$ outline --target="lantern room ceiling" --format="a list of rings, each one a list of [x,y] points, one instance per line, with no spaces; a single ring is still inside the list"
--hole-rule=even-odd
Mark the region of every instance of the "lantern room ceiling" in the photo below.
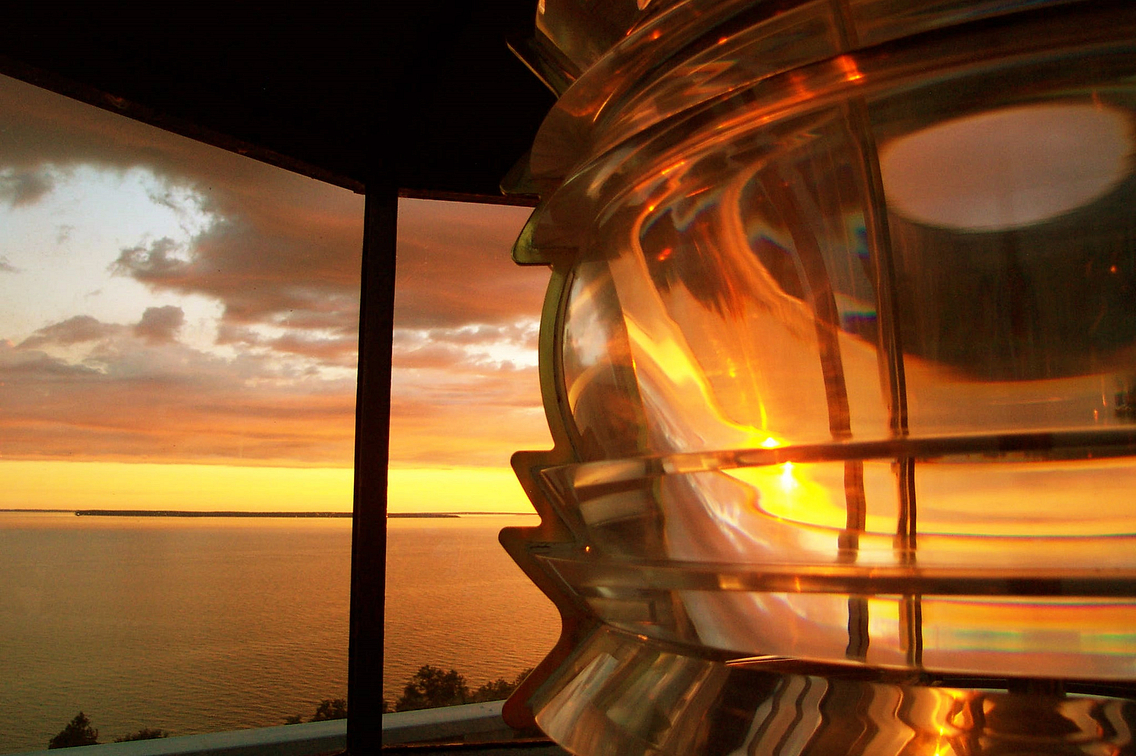
[[[360,191],[372,181],[393,182],[403,194],[415,196],[494,197],[501,179],[525,153],[554,98],[506,47],[509,36],[531,34],[536,3],[531,0],[456,3],[448,0],[415,0],[407,3],[376,3],[366,11],[354,5],[321,4],[301,12],[285,12],[279,4],[261,6],[258,14],[246,6],[194,5],[179,11],[168,6],[152,12],[109,13],[105,10],[61,13],[50,21],[5,24],[0,31],[0,72],[201,140]]]

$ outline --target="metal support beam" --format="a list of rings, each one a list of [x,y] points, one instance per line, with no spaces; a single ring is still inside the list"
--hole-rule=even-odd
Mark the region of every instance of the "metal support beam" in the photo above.
[[[382,706],[386,530],[391,372],[397,212],[398,196],[395,186],[370,181],[368,187],[365,216],[355,441],[355,468],[348,687],[349,718],[347,729],[347,751],[353,756],[378,752],[382,744]]]

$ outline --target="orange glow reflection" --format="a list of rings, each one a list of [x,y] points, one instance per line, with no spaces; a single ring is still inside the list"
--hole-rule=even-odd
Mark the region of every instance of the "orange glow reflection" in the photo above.
[[[835,60],[844,73],[845,80],[849,82],[859,81],[863,78],[863,74],[859,70],[854,59],[847,55],[840,55]]]
[[[777,518],[821,527],[843,528],[847,516],[843,506],[843,500],[835,501],[828,487],[813,480],[808,471],[809,466],[787,462],[780,465],[734,469],[726,471],[727,474],[753,488],[755,492],[755,505],[762,511]]]

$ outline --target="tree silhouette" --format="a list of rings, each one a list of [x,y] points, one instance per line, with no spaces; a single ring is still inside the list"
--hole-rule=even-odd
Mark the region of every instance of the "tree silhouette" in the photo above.
[[[464,677],[455,670],[444,671],[440,668],[425,664],[405,685],[403,693],[396,702],[395,707],[396,711],[405,711],[463,704],[471,702],[471,695]]]
[[[52,749],[91,745],[98,744],[98,730],[91,727],[90,721],[81,710],[62,730],[49,741],[48,748]]]
[[[503,700],[517,688],[532,671],[531,667],[522,671],[511,681],[502,678],[483,684],[471,693],[464,676],[452,669],[446,671],[431,665],[423,665],[405,684],[403,694],[392,704],[386,699],[382,699],[382,713],[402,712],[428,708]],[[314,722],[347,718],[347,702],[343,699],[323,699],[318,706],[314,715],[308,722]],[[284,724],[300,724],[305,720],[299,715],[284,717]]]
[[[511,682],[501,678],[484,684],[475,690],[470,698],[471,702],[484,702],[502,700],[508,697],[532,671],[532,666],[519,673]]]
[[[144,727],[138,731],[115,739],[115,742],[125,742],[164,738],[169,737],[170,733],[161,729]]]
[[[310,721],[315,722],[342,719],[346,718],[348,714],[347,709],[347,702],[343,699],[324,699],[318,706],[314,716]]]
[[[346,699],[323,699],[317,706],[315,713],[309,722],[316,722],[341,719],[347,718],[348,713]],[[305,720],[299,715],[284,717],[284,724],[301,724]],[[384,713],[387,705],[384,699]]]
[[[471,702],[484,702],[502,700],[508,697],[515,687],[503,678],[500,678],[495,681],[486,683],[479,687],[472,693]]]

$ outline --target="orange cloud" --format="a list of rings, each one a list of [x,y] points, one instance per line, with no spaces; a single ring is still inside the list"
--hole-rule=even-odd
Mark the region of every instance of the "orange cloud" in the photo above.
[[[505,325],[523,317],[533,318],[539,315],[548,276],[543,269],[522,268],[511,263],[510,249],[531,211],[527,208],[404,200],[399,204],[398,261],[396,301],[396,326],[403,328],[453,327],[468,324]]]
[[[261,464],[350,466],[353,454],[354,384],[349,380],[334,381],[284,375],[264,358],[247,357],[231,362],[211,357],[179,344],[143,345],[131,339],[129,345],[113,344],[76,365],[43,353],[0,344],[0,376],[8,405],[0,420],[5,457],[29,459],[65,458]]]
[[[222,464],[349,467],[353,462],[355,384],[350,372],[356,361],[363,200],[351,193],[145,126],[0,77],[0,203],[23,208],[44,200],[82,165],[117,172],[143,168],[158,179],[151,201],[208,221],[184,240],[143,238],[121,247],[107,274],[128,277],[163,295],[196,295],[222,304],[213,350],[181,342],[190,327],[185,309],[175,305],[145,308],[131,324],[105,323],[79,312],[38,330],[17,346],[0,341],[0,380],[7,404],[0,423],[5,458],[185,462]],[[547,271],[513,266],[508,253],[529,209],[406,200],[400,202],[392,412],[392,459],[405,464],[504,465],[513,449],[548,445],[532,357]],[[20,273],[0,257],[0,272]]]

